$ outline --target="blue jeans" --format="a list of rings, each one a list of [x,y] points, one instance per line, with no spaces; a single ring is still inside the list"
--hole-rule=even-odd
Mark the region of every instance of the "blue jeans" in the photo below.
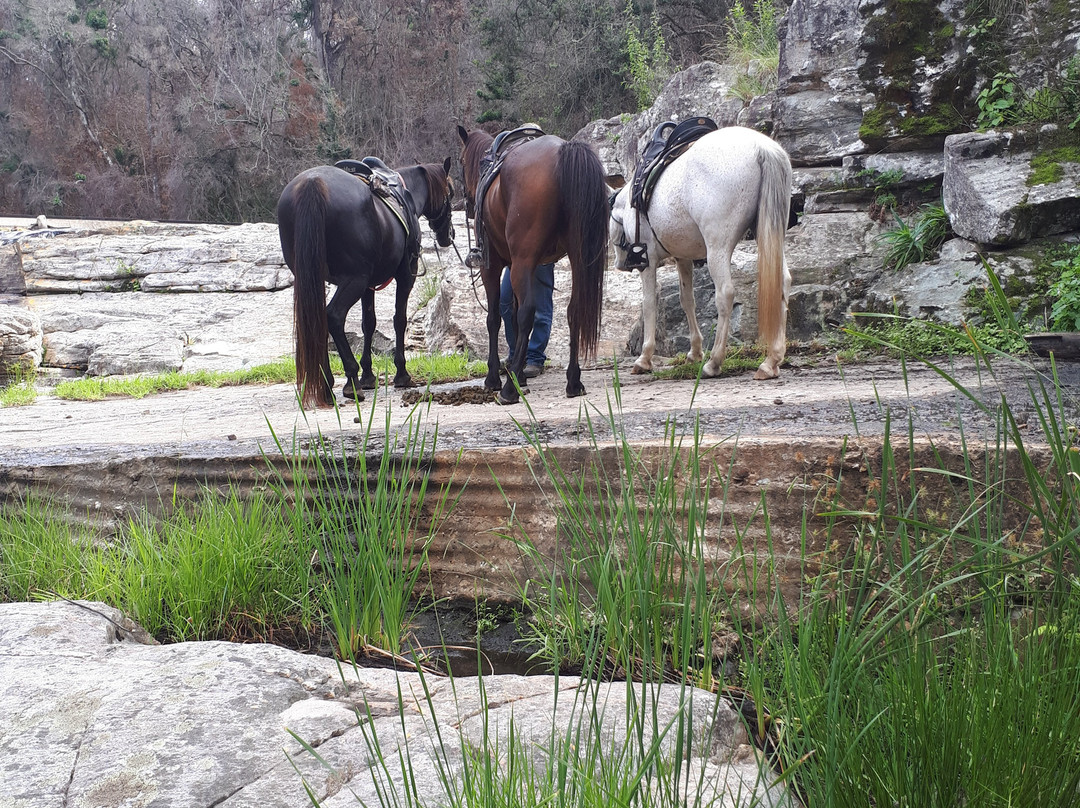
[[[543,367],[547,358],[545,352],[550,336],[553,314],[554,263],[539,264],[535,271],[535,314],[533,327],[527,350],[526,363]],[[500,312],[503,322],[505,335],[509,349],[508,359],[512,361],[517,337],[516,320],[514,313],[514,295],[508,267],[502,275],[500,291]]]

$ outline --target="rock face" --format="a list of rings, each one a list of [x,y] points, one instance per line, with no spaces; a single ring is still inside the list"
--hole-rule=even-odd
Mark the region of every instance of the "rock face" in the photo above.
[[[1053,144],[1063,139],[1056,127],[1046,127],[1039,131],[995,131],[954,135],[946,139],[944,152],[945,162],[944,204],[954,231],[963,238],[985,245],[1006,246],[1019,244],[1039,237],[1080,230],[1080,149],[1053,148]]]
[[[399,755],[408,756],[419,794],[433,804],[443,792],[443,775],[460,777],[463,745],[509,744],[511,721],[516,738],[529,750],[563,734],[587,704],[583,743],[592,731],[604,750],[621,749],[628,739],[628,716],[656,716],[661,727],[681,716],[685,722],[683,765],[703,802],[715,797],[723,807],[793,804],[750,746],[738,714],[710,693],[664,685],[642,693],[640,686],[617,684],[581,690],[576,678],[492,676],[483,681],[450,679],[338,665],[334,660],[301,654],[274,646],[205,642],[160,646],[114,609],[99,603],[0,604],[0,753],[0,804],[32,808],[62,805],[237,806],[296,808],[310,804],[305,784],[324,806],[379,805],[379,788],[389,788],[403,798]],[[660,758],[671,758],[678,739],[676,729],[659,741]],[[320,765],[300,742],[316,748],[325,765]],[[388,768],[382,768],[372,752],[377,746]]]
[[[793,0],[779,26],[780,46],[777,90],[743,105],[727,93],[735,80],[730,68],[706,63],[679,74],[663,89],[652,110],[592,123],[576,135],[598,147],[614,180],[629,178],[645,137],[658,121],[698,114],[712,115],[721,125],[746,124],[770,133],[788,151],[794,166],[793,206],[803,214],[787,238],[788,263],[793,276],[788,333],[792,339],[811,339],[857,311],[897,310],[957,324],[977,315],[967,298],[970,288],[985,285],[985,268],[972,249],[986,257],[988,265],[1014,273],[1034,270],[1037,262],[1011,255],[1032,240],[1060,234],[1070,241],[1080,228],[1080,140],[1075,133],[1043,129],[974,133],[969,131],[979,114],[977,95],[999,71],[1010,70],[1029,93],[1064,72],[1080,41],[1080,16],[1067,4],[1039,0],[1021,14],[993,16],[987,9],[953,0]],[[885,235],[897,226],[895,209],[910,226],[922,204],[942,204],[960,241],[942,249],[941,256],[908,268],[898,276],[883,266]],[[738,257],[749,244],[736,250],[736,338],[753,340],[756,327],[753,269]],[[674,281],[661,275],[660,353],[679,350],[686,342]],[[712,291],[698,279],[698,307],[711,305]],[[1033,279],[1018,277],[1019,286],[1036,290]]]

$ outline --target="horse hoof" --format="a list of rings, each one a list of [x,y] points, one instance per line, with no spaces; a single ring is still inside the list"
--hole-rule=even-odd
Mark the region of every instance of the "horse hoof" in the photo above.
[[[642,375],[651,373],[652,371],[651,367],[647,368],[641,365],[635,363],[631,369],[631,375]]]
[[[374,376],[369,379],[361,379],[359,385],[360,388],[366,390],[372,390],[376,389],[377,385],[377,381]]]
[[[761,367],[754,373],[754,380],[768,380],[777,378],[779,375],[779,371],[770,371]]]
[[[568,386],[566,392],[567,398],[579,397],[585,395],[586,391],[585,387],[579,384],[575,387]]]
[[[413,388],[417,386],[411,377],[407,377],[401,380],[395,379],[394,388],[399,390]]]
[[[707,378],[715,378],[721,375],[721,364],[717,363],[715,365],[711,359],[703,365],[701,375]]]
[[[364,394],[359,390],[355,388],[343,390],[343,396],[348,399],[358,402],[363,402],[365,398]]]
[[[495,399],[498,404],[504,406],[512,405],[518,403],[519,399],[515,396],[513,399],[505,398],[500,390],[496,395]]]

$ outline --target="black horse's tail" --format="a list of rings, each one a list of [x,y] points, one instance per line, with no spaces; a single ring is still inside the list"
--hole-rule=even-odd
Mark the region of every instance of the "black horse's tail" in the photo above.
[[[296,382],[303,406],[330,406],[333,402],[332,378],[329,365],[325,283],[328,277],[325,236],[325,225],[328,202],[328,189],[322,178],[314,178],[299,184],[294,201],[294,319]]]
[[[607,260],[608,236],[608,191],[602,164],[592,148],[582,142],[570,141],[560,146],[556,168],[559,190],[559,199],[566,227],[567,252],[572,270],[572,285],[568,316],[573,332],[573,324],[577,325],[579,347],[585,360],[594,351],[599,340],[604,276]]]

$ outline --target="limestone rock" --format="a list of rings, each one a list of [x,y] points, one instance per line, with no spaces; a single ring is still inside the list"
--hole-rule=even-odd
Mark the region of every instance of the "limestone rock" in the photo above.
[[[291,286],[292,277],[281,256],[276,224],[246,224],[238,226],[196,224],[170,225],[144,222],[145,226],[117,226],[101,230],[77,230],[58,234],[49,239],[28,240],[21,247],[21,257],[26,289],[29,294],[107,291],[268,291]]]
[[[1004,246],[1014,245],[1039,237],[1080,229],[1080,163],[1054,159],[1053,143],[1058,135],[1054,126],[1039,130],[993,131],[949,136],[945,144],[944,206],[957,236],[985,245]],[[1049,172],[1036,173],[1039,160],[1052,162],[1057,168]]]
[[[42,352],[42,333],[40,319],[35,312],[25,307],[22,298],[0,296],[0,374],[16,365],[32,370],[40,364]]]
[[[210,642],[152,645],[116,610],[101,603],[0,603],[0,758],[0,804],[42,808],[58,805],[214,805],[295,808],[310,805],[305,785],[324,807],[379,803],[379,788],[403,794],[399,761],[408,756],[420,795],[434,803],[443,792],[443,777],[460,777],[462,744],[491,740],[506,749],[511,724],[524,749],[543,748],[587,709],[582,743],[596,730],[605,750],[617,749],[628,742],[627,715],[655,710],[660,726],[688,726],[683,754],[694,785],[689,798],[718,796],[717,806],[792,805],[790,798],[747,744],[742,722],[727,703],[706,692],[672,686],[582,685],[575,677],[486,676],[482,693],[478,680],[429,677],[389,670],[341,667],[335,661],[267,645]],[[675,731],[660,740],[661,755],[675,751]],[[318,750],[322,765],[306,751],[301,741]]]

